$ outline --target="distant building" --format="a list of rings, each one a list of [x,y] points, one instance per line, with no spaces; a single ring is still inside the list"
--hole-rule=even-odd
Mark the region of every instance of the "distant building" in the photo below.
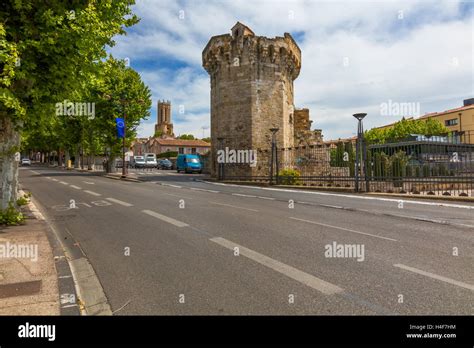
[[[162,137],[174,137],[173,130],[173,125],[171,122],[171,101],[158,101],[157,110],[157,122],[155,126],[155,133],[160,132]]]
[[[146,143],[147,152],[152,153],[159,154],[167,152],[176,152],[179,154],[205,154],[210,151],[211,144],[206,142],[202,140],[189,140],[166,138],[150,138]]]
[[[131,145],[130,148],[133,152],[134,155],[143,155],[147,152],[146,149],[146,145],[147,141],[151,138],[138,138],[134,140]]]
[[[456,108],[440,112],[435,112],[427,114],[415,119],[413,118],[406,118],[406,120],[422,120],[433,119],[440,122],[452,132],[461,133],[461,135],[463,142],[474,144],[474,98],[463,100],[463,106]],[[393,126],[396,123],[393,123],[375,128],[379,129],[387,129]]]

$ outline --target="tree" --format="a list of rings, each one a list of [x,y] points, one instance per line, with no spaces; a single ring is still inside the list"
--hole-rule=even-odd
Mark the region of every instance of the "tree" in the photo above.
[[[443,124],[436,120],[432,119],[422,120],[424,119],[411,120],[407,120],[403,118],[403,119],[399,121],[389,128],[381,129],[374,128],[365,132],[364,136],[368,143],[369,144],[382,144],[390,142],[397,142],[407,137],[411,134],[432,135],[440,135],[449,133],[449,131]]]
[[[89,77],[97,67],[97,61],[106,57],[105,45],[114,45],[113,36],[126,33],[124,29],[138,22],[138,18],[131,13],[130,6],[135,2],[131,0],[111,0],[83,2],[60,0],[46,2],[30,0],[21,1],[13,0],[4,0],[0,12],[0,64],[2,68],[0,84],[0,135],[2,171],[2,195],[0,209],[4,209],[11,202],[15,202],[17,197],[18,175],[18,164],[14,160],[14,154],[20,149],[20,130],[28,123],[32,128],[43,123],[52,116],[52,107],[56,102],[71,98],[72,93],[81,89],[83,81]]]
[[[115,118],[125,116],[126,131],[125,138],[127,148],[136,137],[136,130],[141,120],[145,119],[150,115],[151,101],[151,93],[148,87],[143,83],[139,74],[131,68],[126,67],[123,61],[110,57],[107,61],[99,63],[101,66],[99,77],[92,83],[91,89],[91,99],[95,101],[96,105],[96,117],[90,121],[93,125],[93,128],[100,131],[100,141],[102,146],[108,149],[108,153],[109,159],[113,159],[117,156],[122,153],[122,143],[117,137]],[[108,160],[108,164],[107,171],[111,171],[112,161]]]
[[[190,140],[195,140],[195,137],[191,134],[184,134],[179,136],[178,135],[177,139]]]

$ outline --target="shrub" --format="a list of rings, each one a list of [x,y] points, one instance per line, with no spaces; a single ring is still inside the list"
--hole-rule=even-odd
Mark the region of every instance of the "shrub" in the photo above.
[[[157,158],[173,158],[178,156],[178,152],[170,151],[166,152],[165,152],[157,155]]]
[[[294,169],[284,169],[279,172],[279,183],[283,185],[300,185],[301,183],[299,179],[300,177],[300,173],[298,170]]]
[[[28,193],[21,197],[16,200],[16,206],[17,204],[20,208],[22,205],[26,205],[30,202],[29,198],[31,197],[31,193]]]
[[[24,222],[25,218],[23,214],[19,211],[16,210],[13,204],[13,202],[10,202],[8,208],[4,210],[0,210],[0,225],[18,225]]]

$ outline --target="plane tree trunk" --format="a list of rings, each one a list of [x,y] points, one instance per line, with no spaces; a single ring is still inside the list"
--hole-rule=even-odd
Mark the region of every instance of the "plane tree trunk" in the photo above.
[[[18,195],[18,163],[15,159],[15,153],[20,151],[20,133],[11,118],[7,116],[0,116],[0,154],[1,176],[1,194],[0,209],[6,209],[11,201],[15,206]]]

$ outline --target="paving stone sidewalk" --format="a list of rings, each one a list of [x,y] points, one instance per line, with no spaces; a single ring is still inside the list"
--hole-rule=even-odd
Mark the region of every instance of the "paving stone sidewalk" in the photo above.
[[[56,315],[65,314],[63,308],[74,308],[67,314],[77,314],[78,310],[74,293],[72,298],[61,298],[60,289],[64,287],[58,284],[58,273],[57,269],[60,264],[62,251],[52,235],[52,231],[42,215],[31,201],[27,206],[22,209],[27,218],[24,225],[16,226],[0,226],[0,315]]]

